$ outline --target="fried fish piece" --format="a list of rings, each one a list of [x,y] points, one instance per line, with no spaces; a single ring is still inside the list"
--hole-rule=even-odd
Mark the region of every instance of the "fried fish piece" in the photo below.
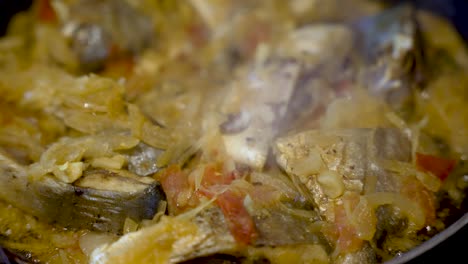
[[[122,237],[116,242],[96,249],[92,254],[90,260],[90,264],[119,263],[176,263],[204,256],[208,256],[216,253],[235,254],[238,246],[234,238],[229,231],[228,226],[221,210],[217,207],[212,207],[201,210],[192,216],[182,215],[174,217],[164,216],[159,223],[128,234]],[[139,243],[135,241],[146,241],[143,243]]]
[[[425,62],[422,50],[421,42],[415,9],[410,5],[400,5],[373,16],[364,18],[357,23],[356,29],[358,36],[358,49],[362,59],[359,77],[364,85],[369,90],[371,94],[384,99],[392,105],[400,107],[412,99],[412,89],[424,80]]]
[[[0,187],[0,198],[46,222],[55,223],[68,228],[87,229],[117,233],[121,233],[126,218],[130,218],[135,221],[152,218],[157,210],[159,202],[166,199],[158,182],[148,177],[140,177],[126,171],[92,170],[86,171],[80,179],[72,184],[65,183],[50,175],[46,175],[38,179],[29,179],[26,168],[12,160],[7,155],[0,153],[0,179],[2,183]]]
[[[379,207],[390,205],[390,210],[386,211],[387,217],[392,217],[411,223],[402,227],[397,231],[409,235],[423,227],[435,209],[430,204],[434,194],[423,188],[415,187],[411,196],[420,197],[430,197],[425,203],[413,198],[404,193],[408,186],[421,186],[410,171],[400,172],[392,167],[394,163],[406,168],[411,167],[411,144],[407,137],[399,130],[395,128],[380,128],[365,128],[318,130],[311,130],[278,139],[275,146],[276,158],[280,166],[288,173],[302,193],[313,202],[321,216],[338,227],[348,226],[356,231],[355,237],[358,241],[355,248],[340,252],[341,248],[337,245],[337,263],[373,263],[375,259],[375,252],[366,244],[372,240],[377,229],[392,232],[393,226],[377,226],[383,225],[383,221],[377,221],[376,212]]]

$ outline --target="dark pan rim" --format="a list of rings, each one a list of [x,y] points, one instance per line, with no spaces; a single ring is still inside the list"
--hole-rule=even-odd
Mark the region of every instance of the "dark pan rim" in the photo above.
[[[452,236],[464,227],[468,225],[468,213],[465,213],[461,218],[444,230],[425,242],[418,246],[405,253],[386,262],[383,264],[403,264],[416,259],[418,257],[429,251],[433,248],[442,243],[446,240]],[[0,246],[0,263],[5,263],[1,261],[9,260],[3,251],[3,250]],[[4,262],[7,263],[15,263],[13,262]]]
[[[427,252],[436,246],[440,244],[456,233],[465,226],[468,225],[468,213],[465,213],[461,218],[444,230],[425,242],[418,246],[405,253],[400,256],[394,258],[389,261],[385,262],[385,264],[402,264],[410,261],[415,259],[419,256]]]

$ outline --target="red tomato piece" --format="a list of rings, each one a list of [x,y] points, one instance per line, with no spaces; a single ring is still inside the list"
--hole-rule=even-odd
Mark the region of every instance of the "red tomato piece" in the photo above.
[[[271,37],[272,31],[271,26],[266,23],[261,21],[257,21],[253,24],[251,26],[245,34],[244,39],[242,43],[240,43],[240,49],[242,54],[250,58],[255,52],[257,48],[260,43],[268,41]]]
[[[196,22],[187,26],[187,32],[190,40],[194,47],[198,48],[202,48],[207,42],[209,36],[207,28],[201,23],[196,23]]]
[[[57,18],[56,14],[50,2],[50,0],[39,0],[38,7],[38,12],[39,20],[45,22],[53,23],[56,22]]]
[[[107,60],[104,69],[105,70],[101,73],[106,76],[118,78],[124,76],[122,77],[128,78],[132,75],[133,71],[135,65],[133,57],[128,56]]]
[[[451,159],[447,159],[430,155],[420,153],[416,153],[416,163],[419,168],[424,171],[432,173],[436,176],[441,180],[445,180],[456,165],[456,161]]]
[[[201,183],[203,187],[208,188],[212,186],[221,185],[228,185],[235,179],[235,175],[234,174],[230,174],[226,175],[222,173],[222,164],[217,164],[213,165],[210,165],[206,167],[204,171],[204,175]]]
[[[230,190],[225,191],[225,192],[218,196],[216,202],[221,209],[224,215],[228,221],[229,228],[231,233],[238,242],[245,244],[249,244],[256,238],[257,234],[255,229],[255,225],[252,218],[245,208],[243,204],[243,196],[236,193]]]
[[[243,202],[245,195],[233,191],[228,189],[216,197],[216,202],[222,211],[228,223],[229,227],[231,233],[238,242],[244,244],[249,244],[254,240],[257,235],[255,228],[255,225],[252,218],[244,206]],[[205,168],[202,184],[204,188],[199,190],[199,193],[211,199],[216,194],[213,190],[220,186],[228,186],[231,182],[237,178],[239,173],[234,172],[227,174],[222,173],[222,163],[211,165]]]
[[[169,208],[171,214],[177,214],[182,212],[186,209],[194,205],[193,199],[197,199],[193,192],[193,190],[188,180],[187,174],[182,171],[179,166],[175,165],[171,165],[159,175],[159,179],[165,193],[168,202]]]

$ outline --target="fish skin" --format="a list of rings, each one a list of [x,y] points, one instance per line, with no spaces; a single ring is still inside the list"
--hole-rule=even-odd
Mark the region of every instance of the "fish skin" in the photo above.
[[[387,170],[381,162],[387,160],[394,160],[409,163],[411,159],[411,143],[400,130],[393,128],[360,128],[356,129],[343,129],[322,131],[318,130],[311,130],[282,138],[277,140],[275,146],[275,152],[278,163],[292,178],[296,178],[308,191],[318,209],[320,215],[329,221],[334,221],[334,205],[340,198],[333,199],[325,195],[315,175],[298,175],[294,173],[294,168],[290,165],[294,159],[306,157],[312,149],[319,149],[326,169],[335,171],[342,175],[346,191],[363,195],[376,192],[400,192],[403,177]],[[367,242],[356,252],[340,254],[335,258],[336,263],[376,263],[376,254]]]
[[[217,253],[230,254],[235,254],[238,249],[238,246],[234,238],[230,233],[223,214],[218,207],[209,207],[199,212],[191,218],[177,217],[163,217],[160,222],[124,236],[117,241],[109,245],[96,249],[92,254],[90,258],[90,264],[125,263],[178,263],[199,257],[209,256]],[[145,241],[145,243],[136,243],[136,241]]]
[[[313,219],[299,216],[295,216],[278,208],[272,208],[270,209],[264,208],[254,213],[253,217],[258,234],[258,238],[254,242],[255,246],[286,246],[304,244],[325,244],[325,240],[320,232],[320,225],[318,223],[319,218],[317,216]]]
[[[62,20],[63,26],[62,33],[69,38],[72,44],[72,50],[75,54],[82,69],[88,71],[94,71],[103,67],[107,60],[127,54],[137,54],[150,45],[153,37],[153,27],[150,18],[124,1],[120,0],[103,0],[99,1],[81,0],[62,6],[66,9],[67,17],[58,17]]]
[[[373,95],[386,100],[389,104],[398,108],[412,100],[412,90],[415,86],[424,81],[425,61],[422,51],[418,25],[416,18],[416,13],[413,6],[407,4],[403,4],[382,12],[374,16],[364,18],[354,25],[358,37],[357,49],[361,55],[360,70],[358,77],[360,81],[369,91]]]
[[[345,185],[349,191],[363,192],[366,182],[366,177],[373,174],[378,176],[378,183],[374,191],[394,191],[399,189],[392,180],[394,175],[385,171],[379,163],[380,160],[391,159],[405,162],[409,162],[411,158],[411,144],[404,134],[397,129],[391,128],[359,128],[357,129],[345,129],[328,131],[312,130],[281,138],[276,141],[275,146],[276,157],[279,164],[288,174],[295,174],[294,170],[291,166],[292,161],[306,157],[311,150],[318,149],[321,154],[322,159],[328,169],[334,170],[343,175]],[[307,185],[310,180],[308,175],[298,175],[302,182]],[[315,189],[311,184],[311,189]]]
[[[236,161],[259,169],[263,167],[266,161],[270,142],[274,137],[278,130],[274,125],[284,117],[293,89],[301,68],[300,63],[294,60],[286,60],[267,62],[263,65],[258,67],[245,81],[251,96],[243,102],[242,108],[250,117],[250,124],[246,129],[239,133],[235,134],[223,134],[223,140],[227,153]]]
[[[408,139],[398,129],[390,128],[360,128],[356,129],[345,129],[328,131],[312,130],[277,139],[275,146],[275,153],[278,164],[301,185],[307,189],[314,203],[318,208],[322,215],[333,218],[333,199],[326,196],[314,175],[297,175],[291,165],[293,161],[306,157],[311,150],[319,151],[326,168],[337,172],[343,176],[343,181],[346,191],[361,193],[367,193],[388,191],[393,192],[398,191],[401,183],[394,173],[386,171],[379,161],[386,159],[394,159],[400,161],[409,162],[411,157],[411,145]],[[371,177],[378,177],[373,181]]]
[[[0,153],[0,177],[2,184],[0,188],[0,198],[46,222],[59,224],[61,226],[74,229],[87,229],[114,233],[118,234],[122,232],[125,220],[128,216],[138,222],[144,219],[151,219],[156,212],[159,202],[165,198],[159,183],[153,180],[139,181],[133,178],[115,175],[110,172],[103,173],[103,170],[90,172],[72,185],[60,181],[51,176],[46,175],[38,180],[29,180],[26,169],[5,155]],[[87,181],[87,177],[94,178],[94,187],[83,185]],[[119,186],[126,186],[126,190],[114,189]]]

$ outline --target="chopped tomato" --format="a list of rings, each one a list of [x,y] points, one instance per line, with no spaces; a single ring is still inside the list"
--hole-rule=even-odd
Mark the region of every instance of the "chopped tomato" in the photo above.
[[[127,57],[122,57],[108,60],[105,65],[104,70],[102,74],[109,77],[118,78],[122,77],[129,78],[131,75],[133,71],[134,67],[134,61],[132,57],[130,56],[125,56]]]
[[[241,195],[230,190],[225,191],[225,192],[218,196],[216,202],[221,209],[224,215],[228,221],[229,228],[231,233],[238,242],[245,244],[250,244],[254,240],[257,235],[255,228],[255,225],[252,218],[246,209],[243,204],[244,197]]]
[[[56,22],[57,18],[55,11],[54,11],[50,2],[50,0],[39,0],[38,3],[38,12],[39,20],[43,22],[47,22],[52,23]]]
[[[240,45],[241,53],[248,57],[250,57],[255,53],[257,46],[263,42],[267,42],[271,38],[272,30],[270,26],[266,23],[261,21],[257,21],[257,23],[251,25],[251,26],[246,33],[244,40]]]
[[[228,189],[220,194],[216,198],[216,202],[222,211],[228,223],[229,227],[231,233],[238,242],[245,244],[249,244],[255,239],[256,235],[255,226],[252,218],[242,203],[246,195]],[[205,189],[199,190],[199,193],[207,197],[211,198],[217,193],[212,190],[220,186],[226,186],[232,183],[232,181],[236,179],[239,173],[234,172],[227,174],[222,173],[222,163],[216,163],[218,164],[207,166],[205,169],[202,181],[202,185]]]
[[[190,40],[194,47],[199,48],[203,47],[207,42],[209,36],[208,35],[208,31],[206,27],[201,23],[191,23],[187,28],[187,32]]]
[[[160,181],[164,191],[165,192],[169,207],[169,212],[176,215],[197,204],[196,197],[194,193],[193,189],[188,180],[188,175],[181,170],[179,166],[175,165],[171,165],[161,173],[157,176]]]
[[[416,153],[416,163],[418,167],[422,170],[426,172],[430,172],[436,176],[441,180],[445,180],[456,165],[456,161],[451,159],[447,159],[439,157],[420,153]]]
[[[205,168],[204,175],[202,181],[202,186],[208,188],[212,186],[219,185],[227,185],[229,184],[235,179],[235,175],[231,173],[227,175],[222,172],[222,165],[223,164],[219,163],[214,165],[210,165]]]
[[[348,253],[357,251],[361,248],[363,244],[363,240],[360,239],[357,234],[355,228],[351,224],[346,214],[346,211],[343,205],[335,205],[335,222],[338,234],[337,245],[339,252],[344,252]]]

